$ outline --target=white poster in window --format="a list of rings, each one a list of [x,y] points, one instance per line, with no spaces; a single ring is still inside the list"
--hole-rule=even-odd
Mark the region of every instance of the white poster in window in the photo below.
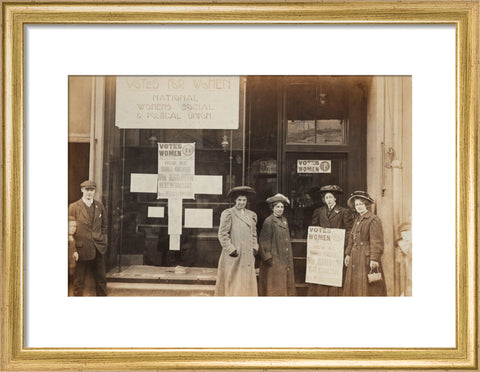
[[[148,218],[164,218],[165,214],[165,208],[163,207],[157,207],[149,206],[148,209]]]
[[[239,129],[239,76],[124,76],[116,78],[116,126],[120,128],[131,128],[140,129],[144,128],[175,129]]]
[[[158,143],[158,170],[157,199],[194,199],[194,190],[193,190],[195,171],[195,143]]]
[[[213,228],[213,209],[207,209],[203,208],[193,209],[185,208],[185,221],[184,226],[187,228]]]
[[[332,229],[313,226],[309,226],[307,240],[307,252],[306,283],[312,283],[340,287],[342,286],[342,281],[344,254],[345,229]]]
[[[297,173],[331,173],[331,160],[297,160]]]

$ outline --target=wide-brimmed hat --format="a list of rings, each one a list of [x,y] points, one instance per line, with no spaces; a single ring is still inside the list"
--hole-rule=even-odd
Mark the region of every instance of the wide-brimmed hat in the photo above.
[[[234,199],[235,199],[240,195],[244,195],[246,196],[253,195],[256,193],[254,189],[248,186],[236,186],[238,187],[234,187],[228,191],[227,196],[228,197]]]
[[[271,204],[279,202],[285,203],[289,205],[290,203],[289,199],[287,197],[280,193],[277,193],[277,194],[273,196],[266,199],[267,204]]]
[[[364,191],[356,191],[354,192],[353,192],[347,201],[348,207],[349,205],[352,209],[354,206],[354,200],[358,198],[366,200],[368,202],[373,204],[374,203],[374,199],[370,197],[368,193]]]
[[[85,180],[87,181],[82,182],[80,186],[83,188],[90,189],[95,189],[96,187],[96,183],[94,181],[90,180]]]
[[[330,193],[338,195],[344,194],[343,190],[337,185],[326,185],[321,187],[319,192],[323,195],[323,194]]]

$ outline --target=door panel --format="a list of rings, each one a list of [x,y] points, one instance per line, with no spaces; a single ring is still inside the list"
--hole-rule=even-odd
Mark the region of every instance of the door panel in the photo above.
[[[347,176],[347,153],[306,153],[286,153],[286,179],[287,195],[291,202],[291,206],[288,210],[287,215],[291,230],[292,238],[297,239],[305,239],[307,235],[307,229],[311,222],[313,211],[321,205],[320,195],[318,191],[320,187],[331,184],[337,184],[344,190],[348,183]],[[319,169],[307,169],[313,173],[303,173],[298,164],[298,160],[326,160],[331,162],[331,168],[328,173],[314,173]],[[345,199],[342,195],[336,202],[340,205],[344,205]]]

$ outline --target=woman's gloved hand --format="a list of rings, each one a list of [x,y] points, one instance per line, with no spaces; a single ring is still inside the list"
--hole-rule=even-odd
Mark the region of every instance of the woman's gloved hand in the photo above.
[[[231,254],[230,252],[230,256],[233,257],[238,257],[238,253],[237,250],[234,250]]]

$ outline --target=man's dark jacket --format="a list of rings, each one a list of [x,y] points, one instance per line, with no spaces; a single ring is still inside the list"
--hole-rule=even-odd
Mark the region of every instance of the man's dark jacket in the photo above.
[[[75,235],[76,245],[77,251],[79,255],[79,261],[93,260],[96,255],[96,248],[101,254],[105,254],[107,247],[107,218],[103,204],[101,202],[94,200],[93,202],[94,212],[93,221],[86,209],[87,207],[81,199],[69,205],[69,215],[74,217],[77,222],[77,227]]]

